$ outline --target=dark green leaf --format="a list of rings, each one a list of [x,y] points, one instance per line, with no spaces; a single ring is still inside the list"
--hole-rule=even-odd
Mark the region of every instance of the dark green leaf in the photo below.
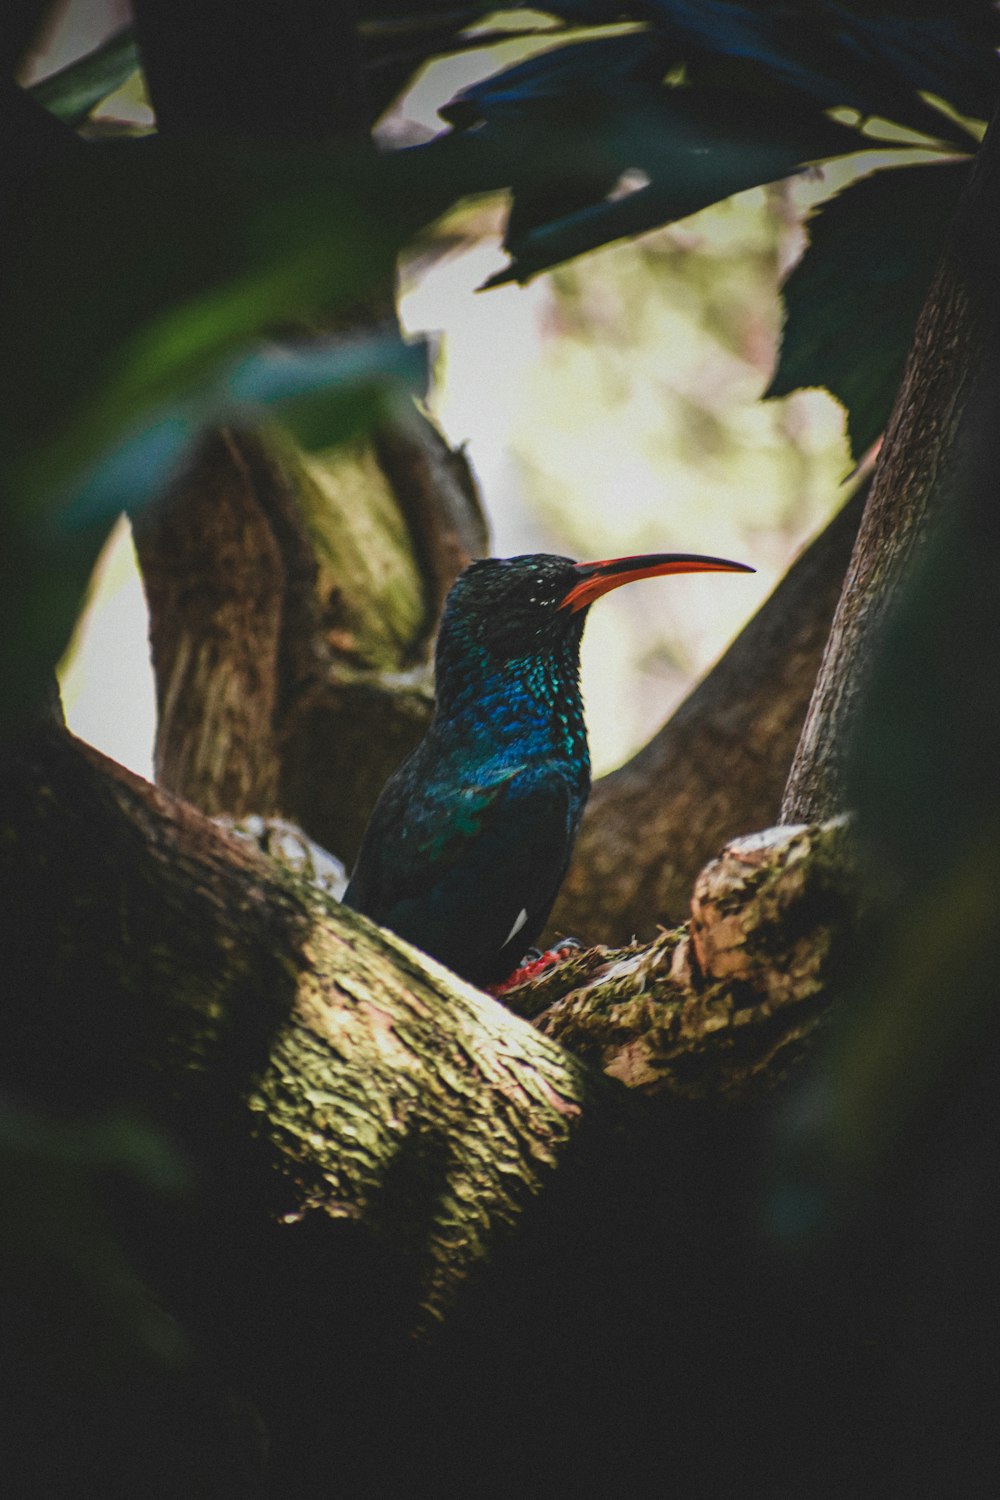
[[[845,47],[865,62],[889,70],[903,85],[941,97],[961,114],[987,120],[993,112],[999,81],[995,50],[999,38],[993,6],[983,7],[979,21],[959,18],[944,5],[939,15],[909,17],[867,13],[852,20],[844,38]],[[876,112],[888,115],[891,111],[884,108]]]
[[[990,111],[998,82],[996,62],[986,36],[953,16],[887,17],[867,6],[803,4],[737,4],[730,0],[653,0],[654,23],[681,46],[754,64],[827,107],[847,106],[866,116],[878,115],[935,136],[948,126],[916,96],[921,89],[949,99],[960,112],[971,114]]]
[[[480,123],[517,120],[527,113],[542,111],[542,118],[551,123],[573,124],[582,105],[597,100],[626,103],[638,87],[647,99],[659,85],[671,60],[671,53],[651,30],[594,38],[546,50],[510,68],[501,71],[461,91],[438,112],[451,124],[464,129]]]
[[[57,1120],[4,1099],[0,1104],[0,1211],[4,1228],[0,1249],[0,1325],[4,1330],[6,1352],[18,1369],[18,1384],[5,1393],[5,1439],[13,1415],[34,1435],[39,1391],[45,1389],[43,1426],[57,1442],[65,1436],[64,1424],[93,1409],[88,1397],[107,1383],[116,1418],[123,1408],[121,1390],[143,1382],[150,1398],[164,1400],[169,1371],[183,1372],[191,1353],[186,1338],[140,1279],[108,1205],[108,1180],[126,1183],[130,1202],[151,1202],[189,1192],[194,1184],[171,1144],[141,1121],[118,1118]],[[50,1470],[29,1442],[30,1474],[67,1472],[58,1459]],[[54,1489],[28,1484],[28,1491],[56,1493],[62,1483],[53,1477]],[[5,1445],[5,1463],[11,1454],[18,1474],[18,1445]]]
[[[556,163],[569,152],[574,165],[570,182],[584,186],[588,169],[594,182],[601,171],[612,185],[629,169],[637,169],[650,179],[647,184],[622,196],[608,196],[540,224],[521,227],[526,215],[513,216],[507,242],[514,262],[489,284],[525,279],[567,259],[627,235],[633,235],[685,217],[736,192],[781,178],[809,163],[858,150],[860,139],[854,131],[788,101],[785,110],[724,91],[676,88],[594,120],[595,147],[575,146],[558,128],[541,132],[520,144],[518,156],[532,167],[520,169],[514,195],[528,191],[539,206],[547,202],[545,190],[535,190],[529,174],[556,170]]]
[[[756,73],[758,90],[779,83],[815,100],[821,107],[851,107],[865,116],[880,116],[933,136],[961,140],[961,132],[918,96],[919,89],[946,99],[961,114],[989,117],[1000,79],[994,50],[1000,38],[996,16],[989,5],[951,6],[945,0],[916,7],[918,14],[893,14],[891,6],[810,3],[788,4],[781,0],[740,3],[736,0],[652,0],[642,5],[591,4],[584,19],[594,22],[617,19],[624,10],[645,22],[670,51],[674,64],[684,63],[690,81],[720,84],[728,73],[745,81]],[[546,8],[568,20],[576,17],[578,5],[556,3]]]
[[[916,321],[967,172],[967,163],[951,161],[876,172],[845,189],[820,210],[810,224],[810,246],[785,285],[786,322],[778,367],[766,396],[783,396],[800,387],[825,386],[847,407],[849,436],[855,456],[860,456],[883,430],[898,388]]]

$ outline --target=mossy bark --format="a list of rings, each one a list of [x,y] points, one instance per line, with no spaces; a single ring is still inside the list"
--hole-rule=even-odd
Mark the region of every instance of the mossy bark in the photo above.
[[[536,1014],[535,1028],[518,1016],[196,812],[52,728],[20,754],[4,779],[4,912],[12,949],[5,976],[22,1004],[7,1008],[7,1069],[42,1102],[61,1109],[68,1101],[102,1107],[146,1101],[196,1141],[207,1123],[254,1142],[290,1222],[312,1213],[367,1224],[377,1236],[405,1238],[420,1258],[421,1304],[439,1312],[556,1166],[584,1110],[601,1089],[585,1063],[547,1038],[562,1040],[632,1087],[698,1097],[748,1098],[784,1077],[785,1059],[813,1029],[828,1000],[853,913],[853,869],[842,825],[775,832],[732,844],[696,883],[690,926],[642,949],[583,953],[533,985],[510,993],[511,1005]]]
[[[418,1299],[409,1317],[437,1316],[556,1166],[591,1093],[585,1068],[522,1020],[180,803],[54,731],[7,770],[3,805],[5,917],[12,948],[4,977],[16,1002],[6,1008],[5,1072],[47,1107],[149,1107],[204,1159],[214,1160],[217,1134],[251,1146],[246,1209],[291,1225],[312,1214],[365,1227],[375,1239],[409,1247]]]

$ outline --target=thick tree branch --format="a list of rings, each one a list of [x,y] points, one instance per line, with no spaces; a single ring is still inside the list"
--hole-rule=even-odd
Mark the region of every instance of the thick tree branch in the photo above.
[[[57,1113],[69,1107],[148,1106],[217,1171],[232,1148],[248,1161],[244,1212],[293,1226],[313,1216],[364,1228],[376,1241],[407,1246],[411,1277],[422,1307],[437,1315],[556,1165],[592,1092],[583,1067],[524,1022],[223,832],[202,816],[54,731],[22,753],[5,778],[0,823],[4,828],[3,911],[10,952],[5,978],[15,1003],[5,1016],[5,1072]]]
[[[18,756],[4,784],[4,916],[13,948],[7,975],[22,1005],[8,1015],[7,1068],[49,1107],[63,1109],[68,1099],[104,1107],[147,1099],[204,1152],[206,1127],[251,1141],[273,1189],[262,1195],[290,1223],[311,1215],[363,1224],[379,1238],[402,1234],[418,1260],[421,1303],[438,1312],[558,1161],[595,1089],[580,1063],[500,1006],[179,803],[53,729]],[[701,876],[694,894],[690,932],[669,934],[647,950],[583,956],[528,993],[527,1004],[547,1007],[538,1025],[634,1087],[696,1096],[748,1097],[780,1080],[824,1009],[853,914],[854,879],[842,829],[784,830],[736,843]]]
[[[508,1001],[549,1036],[628,1085],[649,1094],[667,1093],[690,1099],[748,1101],[777,1087],[810,1045],[814,1031],[826,1020],[857,918],[858,882],[846,824],[835,822],[821,826],[774,829],[733,842],[699,874],[690,903],[690,922],[644,945],[618,950],[594,949],[573,958],[553,973],[509,993]]]

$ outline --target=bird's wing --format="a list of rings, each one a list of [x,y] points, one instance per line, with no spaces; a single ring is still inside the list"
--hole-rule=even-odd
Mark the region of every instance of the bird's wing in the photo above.
[[[543,926],[564,874],[580,805],[565,775],[550,766],[515,765],[463,780],[439,778],[431,789],[425,785],[418,807],[388,809],[394,828],[382,821],[377,857],[378,879],[368,880],[364,852],[358,864],[353,904],[475,982],[487,984],[511,971]]]

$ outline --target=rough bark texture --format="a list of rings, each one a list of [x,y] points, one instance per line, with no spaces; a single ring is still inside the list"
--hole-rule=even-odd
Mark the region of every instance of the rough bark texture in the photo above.
[[[290,1225],[312,1215],[366,1225],[376,1238],[411,1248],[421,1307],[439,1313],[557,1162],[592,1091],[581,1066],[518,1018],[203,818],[53,729],[9,767],[4,786],[4,915],[11,949],[6,974],[13,996],[31,997],[29,1014],[7,1011],[6,1068],[49,1108],[126,1105],[141,1098],[189,1139],[210,1125],[229,1141],[250,1139],[268,1177],[267,1210]],[[830,929],[846,925],[840,836],[796,832],[736,845],[698,884],[690,940],[675,934],[646,954],[582,956],[596,973],[581,990],[573,963],[534,992],[549,1002],[556,988],[571,994],[545,1011],[544,1030],[574,1038],[629,1084],[694,1096],[755,1093],[785,1030],[795,1048],[828,992]],[[759,1027],[761,1042],[734,1053],[732,1035]]]
[[[312,1216],[365,1225],[375,1240],[408,1247],[414,1323],[423,1311],[439,1315],[504,1225],[509,1226],[559,1158],[588,1095],[584,1070],[567,1054],[496,1004],[222,831],[202,816],[53,730],[8,771],[3,789],[4,911],[9,947],[5,978],[28,1012],[6,1011],[5,1070],[52,1110],[144,1104],[212,1160],[214,1131],[256,1161],[244,1211],[295,1225]]]
[[[886,621],[926,539],[948,503],[966,447],[961,421],[977,379],[994,318],[997,178],[1000,149],[996,121],[977,156],[944,253],[922,311],[902,383],[872,481],[872,487],[782,805],[781,821],[796,822],[834,816],[845,804],[844,767],[870,664]]]
[[[551,1163],[587,1096],[586,1072],[501,1006],[338,903],[301,871],[300,850],[273,860],[53,727],[18,755],[3,780],[5,917],[13,952],[7,971],[15,995],[31,982],[37,1007],[59,1022],[59,1064],[24,1030],[26,1052],[15,1068],[49,1104],[58,1104],[63,1068],[74,1084],[112,1103],[134,1065],[151,1068],[166,1099],[192,1088],[195,1112],[205,1105],[205,1087],[233,1130],[266,1140],[293,1197],[336,1216],[391,1222],[395,1210],[373,1194],[397,1141],[409,1133],[451,1139],[449,1155],[478,1184],[477,1220],[488,1224],[495,1194],[499,1222],[514,1213],[501,1184],[516,1175],[513,1159],[521,1151],[529,1192],[537,1187],[530,1162]],[[794,1009],[830,992],[832,939],[849,931],[855,881],[843,828],[835,823],[825,830],[784,829],[735,843],[701,875],[695,891],[690,930],[667,934],[649,950],[584,953],[510,998],[556,1036],[566,1024],[588,1051],[610,1016],[617,1043],[600,1057],[605,1070],[645,1089],[749,1097],[759,1088],[762,1060],[735,1057],[725,1027],[801,1030]],[[698,1051],[699,1085],[665,1067],[661,1079],[616,1059],[636,1042],[656,1051],[668,1012],[679,1017],[679,1048]],[[428,1281],[427,1303],[439,1306],[468,1272],[469,1234],[460,1253],[452,1240],[448,1275]],[[360,1155],[352,1126],[341,1139],[344,1119],[369,1118]],[[492,1188],[477,1175],[491,1157],[506,1159]],[[79,987],[88,996],[87,1015],[69,1000]],[[437,1226],[421,1228],[431,1262]],[[69,949],[58,950],[49,940],[57,928]],[[321,1064],[328,1082],[321,1092],[313,1075]],[[135,985],[145,998],[137,1017]]]
[[[824,826],[774,829],[733,842],[698,875],[690,902],[690,922],[649,943],[621,950],[594,949],[573,958],[552,975],[508,993],[508,1004],[532,1016],[540,1030],[634,1089],[700,1100],[748,1101],[777,1087],[806,1050],[816,1029],[828,1018],[831,993],[835,993],[858,916],[858,880],[846,825],[838,821]]]
[[[155,763],[160,783],[210,813],[288,815],[348,863],[353,857],[371,807],[387,776],[425,728],[432,701],[428,654],[443,596],[456,572],[486,548],[485,528],[468,469],[415,409],[378,432],[330,455],[306,458],[285,440],[227,430],[208,439],[175,491],[136,525],[136,542],[149,604],[159,714]]]
[[[652,936],[659,924],[672,925],[686,919],[694,876],[728,839],[774,824],[865,500],[862,486],[800,558],[715,667],[637,757],[595,784],[572,863],[550,923],[551,932],[573,933],[589,942],[616,943]]]

